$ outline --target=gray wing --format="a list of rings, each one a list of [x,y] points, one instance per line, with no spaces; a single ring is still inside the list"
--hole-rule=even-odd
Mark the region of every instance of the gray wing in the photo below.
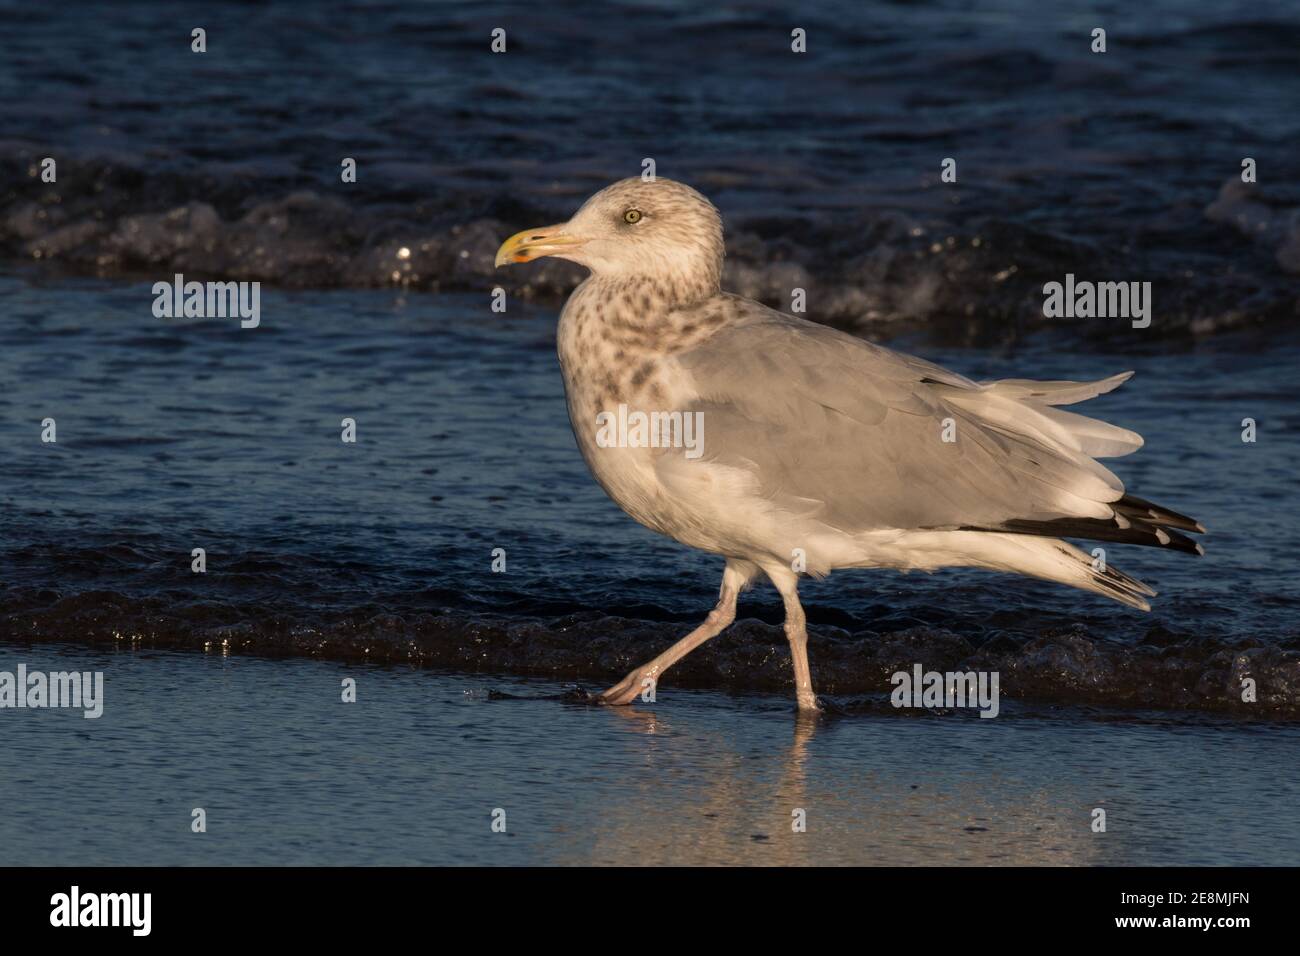
[[[700,346],[676,356],[699,395],[689,410],[704,413],[703,461],[743,468],[754,474],[761,494],[792,514],[813,516],[843,530],[997,527],[1013,520],[1050,520],[1066,517],[1110,518],[1110,503],[1124,494],[1120,481],[1085,452],[1121,454],[1140,446],[1141,438],[1122,429],[1025,400],[1025,382],[1000,390],[997,383],[979,384],[933,364],[773,310],[741,297],[725,296],[724,308],[734,320]],[[664,472],[689,465],[678,457],[663,456],[657,466]],[[956,441],[944,441],[945,424]]]

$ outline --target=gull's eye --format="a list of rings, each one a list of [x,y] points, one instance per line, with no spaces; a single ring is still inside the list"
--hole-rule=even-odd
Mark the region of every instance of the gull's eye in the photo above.
[[[629,209],[623,214],[623,218],[626,223],[633,224],[639,222],[642,218],[642,212],[637,209]]]

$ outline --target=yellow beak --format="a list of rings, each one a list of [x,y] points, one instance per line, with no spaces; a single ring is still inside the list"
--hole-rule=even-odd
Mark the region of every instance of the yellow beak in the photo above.
[[[525,263],[539,258],[556,254],[583,244],[585,240],[579,239],[565,233],[563,224],[559,224],[521,231],[510,237],[501,245],[496,255],[495,262],[496,267],[511,263]]]

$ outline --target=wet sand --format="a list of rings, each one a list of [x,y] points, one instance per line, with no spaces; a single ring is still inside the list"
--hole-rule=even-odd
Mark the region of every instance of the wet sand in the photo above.
[[[1293,795],[1300,727],[1070,710],[1029,715],[1011,703],[997,719],[885,713],[797,720],[786,697],[663,688],[657,703],[618,710],[573,703],[564,685],[543,680],[295,660],[0,643],[0,669],[103,670],[105,714],[95,721],[68,710],[0,711],[7,760],[0,784],[0,861],[6,864],[146,865],[239,864],[655,864],[1268,865],[1300,863],[1300,806]],[[357,680],[357,703],[341,703],[341,680]],[[193,808],[207,811],[207,833],[190,832]],[[1107,832],[1091,831],[1092,811],[1106,810]],[[505,810],[506,833],[492,832],[493,810]],[[794,811],[805,810],[806,832],[793,832]]]

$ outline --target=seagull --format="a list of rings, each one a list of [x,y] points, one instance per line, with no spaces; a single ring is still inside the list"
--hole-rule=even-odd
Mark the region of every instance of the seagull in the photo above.
[[[856,567],[930,571],[946,567],[976,567],[1040,578],[1101,594],[1136,609],[1149,610],[1154,590],[1062,539],[1070,538],[1144,545],[1203,555],[1188,534],[1206,530],[1194,519],[1126,493],[1122,482],[1096,459],[1128,455],[1144,443],[1133,431],[1059,409],[1110,392],[1131,377],[1131,371],[1093,382],[1014,379],[980,382],[911,356],[721,290],[724,234],[718,210],[699,192],[677,181],[633,177],[594,193],[566,223],[519,231],[499,247],[496,267],[551,256],[582,264],[591,274],[572,292],[559,317],[556,344],[576,443],[596,481],[627,514],[648,528],[726,560],[717,604],[699,627],[598,696],[606,704],[628,704],[654,687],[667,669],[734,622],[739,592],[764,575],[783,599],[798,710],[818,711],[808,659],[806,618],[797,594],[800,577]]]

